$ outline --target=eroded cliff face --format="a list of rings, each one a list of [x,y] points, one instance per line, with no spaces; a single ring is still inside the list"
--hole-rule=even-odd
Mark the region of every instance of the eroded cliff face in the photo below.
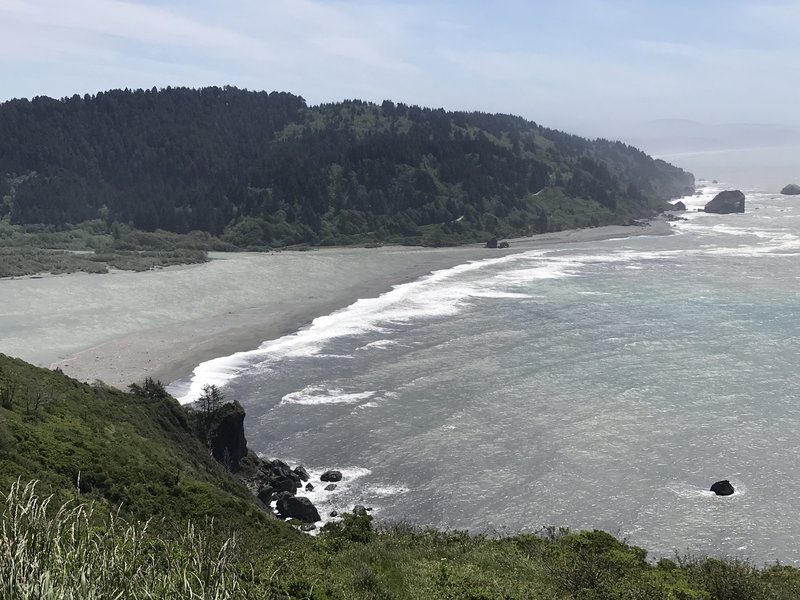
[[[243,408],[237,401],[226,404],[210,414],[207,432],[207,440],[212,456],[232,473],[240,471],[240,462],[248,453],[247,443],[244,432],[244,426],[245,412]]]

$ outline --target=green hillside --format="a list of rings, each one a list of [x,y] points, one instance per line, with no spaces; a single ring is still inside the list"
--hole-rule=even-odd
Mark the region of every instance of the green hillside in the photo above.
[[[195,433],[194,417],[156,388],[140,389],[136,396],[85,384],[0,354],[0,490],[5,497],[0,518],[0,598],[18,600],[185,599],[387,599],[391,598],[645,600],[785,600],[800,598],[800,571],[777,565],[760,569],[741,561],[683,557],[655,563],[647,560],[646,552],[600,531],[572,533],[560,529],[498,538],[422,529],[404,525],[376,525],[370,515],[346,515],[341,523],[327,526],[318,537],[307,536],[271,516],[217,463]]]
[[[207,232],[239,247],[274,247],[298,244],[341,244],[379,241],[441,245],[544,232],[568,228],[616,223],[654,214],[667,200],[693,191],[694,176],[624,144],[569,135],[514,116],[449,111],[385,102],[379,105],[355,100],[309,107],[302,98],[286,93],[268,93],[216,87],[203,89],[121,90],[62,99],[14,100],[0,104],[0,217],[18,225],[42,224],[57,228],[89,221],[126,224],[145,231]]]

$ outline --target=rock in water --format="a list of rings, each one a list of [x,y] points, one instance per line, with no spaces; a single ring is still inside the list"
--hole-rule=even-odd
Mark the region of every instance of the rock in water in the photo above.
[[[745,196],[740,190],[730,190],[721,192],[713,199],[705,205],[704,211],[708,213],[722,214],[741,213],[745,213]]]
[[[300,479],[301,481],[306,482],[310,479],[310,477],[306,469],[302,465],[296,467],[293,471]]]
[[[800,195],[800,185],[794,184],[789,184],[782,189],[781,194],[786,195]]]
[[[287,494],[282,494],[278,502],[276,507],[280,516],[284,518],[294,518],[307,523],[312,523],[322,520],[316,508],[307,497],[291,496]]]
[[[728,480],[716,481],[711,487],[710,490],[719,496],[726,496],[734,494],[734,488]]]
[[[682,201],[678,201],[672,205],[672,210],[677,211],[686,211],[686,206]]]
[[[320,480],[324,482],[337,482],[342,480],[342,472],[335,470],[327,470],[320,476]]]

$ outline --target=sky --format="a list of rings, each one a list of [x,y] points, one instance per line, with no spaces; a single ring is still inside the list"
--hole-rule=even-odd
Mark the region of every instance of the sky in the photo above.
[[[517,114],[551,127],[589,136],[634,134],[645,123],[668,118],[710,123],[765,123],[800,129],[800,1],[710,0],[556,0],[544,1],[370,0],[0,0],[0,100],[43,95],[61,97],[119,88],[230,85],[251,89],[288,91],[302,96],[311,104],[353,98],[376,101],[387,99],[426,106]]]

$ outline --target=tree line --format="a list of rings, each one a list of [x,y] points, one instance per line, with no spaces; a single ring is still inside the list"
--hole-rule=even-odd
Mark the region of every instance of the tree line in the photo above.
[[[39,223],[59,227],[95,219],[127,224],[144,231],[208,232],[240,247],[284,246],[294,244],[337,244],[368,240],[448,243],[617,222],[648,215],[694,187],[692,175],[620,142],[587,139],[546,128],[516,116],[428,109],[389,101],[377,104],[354,100],[309,107],[301,97],[287,93],[253,92],[230,87],[115,90],[57,100],[44,97],[0,103],[0,216],[16,224]]]

